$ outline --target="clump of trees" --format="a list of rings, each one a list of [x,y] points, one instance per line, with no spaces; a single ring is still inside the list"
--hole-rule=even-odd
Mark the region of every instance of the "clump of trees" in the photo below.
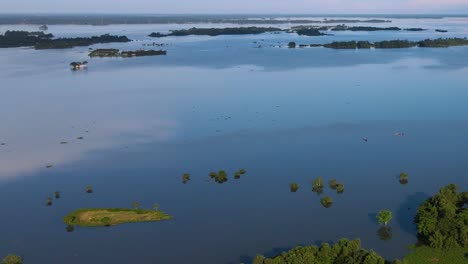
[[[10,254],[3,258],[1,264],[23,264],[23,260],[21,256]]]
[[[419,208],[415,220],[418,230],[418,234],[419,240],[425,244],[438,249],[447,249],[457,247],[468,247],[468,192],[459,192],[458,186],[451,184],[441,189],[435,196],[425,201]]]
[[[322,177],[317,177],[312,183],[312,191],[318,194],[319,194],[323,193],[323,189],[324,185],[323,186],[323,181]]]
[[[326,208],[332,207],[331,206],[333,203],[333,201],[331,197],[327,196],[323,197],[321,200],[321,204]]]
[[[201,35],[213,36],[226,35],[237,35],[256,34],[260,34],[268,32],[279,32],[284,30],[279,28],[269,27],[248,27],[226,28],[196,28],[194,27],[189,29],[171,30],[171,33],[167,34],[156,33],[152,33],[148,36],[153,37],[157,37],[178,36]]]
[[[228,177],[227,173],[223,170],[222,170],[218,172],[211,172],[209,175],[211,178],[215,180],[215,182],[222,184],[223,183],[227,181],[228,181]]]
[[[312,246],[296,247],[289,251],[281,253],[281,254],[272,258],[267,258],[258,254],[254,259],[253,264],[333,264],[350,263],[375,264],[386,264],[385,259],[373,251],[369,251],[362,248],[361,245],[360,240],[352,240],[342,239],[333,245],[327,243],[323,243],[319,246]]]
[[[357,42],[355,41],[344,41],[340,42],[334,42],[322,45],[327,48],[338,49],[356,49],[357,47]]]
[[[245,174],[246,172],[246,170],[245,169],[242,169],[238,170],[236,173],[235,171],[234,178],[236,179],[240,179],[241,175]]]
[[[295,31],[298,35],[311,36],[322,36],[327,34],[325,34],[320,32],[318,29],[314,28],[310,28],[302,27],[304,28],[300,28]]]
[[[186,173],[185,172],[182,176],[182,181],[185,185],[189,180],[190,182],[190,174]]]
[[[293,192],[297,192],[300,186],[297,183],[293,182],[294,183],[290,183],[290,191]]]
[[[417,42],[410,41],[406,40],[390,40],[392,41],[387,41],[375,42],[374,45],[376,49],[380,49],[397,48],[408,48],[417,46]]]
[[[389,210],[381,210],[377,215],[376,217],[378,222],[381,224],[385,224],[383,225],[387,226],[389,222],[390,222],[393,217],[392,212]]]

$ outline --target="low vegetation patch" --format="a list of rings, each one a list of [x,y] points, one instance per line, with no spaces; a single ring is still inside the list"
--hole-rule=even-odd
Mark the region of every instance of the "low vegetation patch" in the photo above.
[[[91,208],[87,209],[79,209],[71,213],[64,217],[64,222],[68,225],[72,226],[93,227],[113,226],[118,224],[142,222],[153,222],[170,219],[171,217],[163,212],[156,210],[130,209],[122,208]]]

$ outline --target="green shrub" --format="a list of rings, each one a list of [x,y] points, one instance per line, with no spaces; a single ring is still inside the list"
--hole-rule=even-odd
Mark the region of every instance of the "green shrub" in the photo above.
[[[324,197],[321,200],[321,204],[326,208],[332,207],[331,206],[333,202],[332,198],[328,196]]]
[[[381,210],[378,214],[376,218],[377,218],[378,222],[381,224],[387,225],[393,217],[392,212],[389,210]]]

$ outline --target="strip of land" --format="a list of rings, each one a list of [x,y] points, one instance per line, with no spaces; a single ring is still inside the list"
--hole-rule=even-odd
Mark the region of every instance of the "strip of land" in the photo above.
[[[440,38],[438,39],[428,39],[420,41],[396,40],[375,42],[363,41],[352,41],[334,42],[326,44],[314,44],[306,45],[302,44],[298,45],[295,42],[291,42],[287,45],[291,48],[300,47],[322,47],[334,49],[369,49],[373,48],[378,49],[388,49],[409,48],[413,47],[428,48],[445,48],[455,46],[468,46],[468,38]]]
[[[162,50],[147,50],[125,51],[120,51],[117,49],[96,49],[89,53],[89,57],[136,57],[149,56],[153,56],[166,55],[168,51]]]
[[[36,49],[57,49],[70,48],[80,46],[89,46],[95,44],[102,43],[125,42],[132,41],[125,36],[114,36],[107,34],[99,36],[86,37],[68,38],[56,38],[51,34],[46,34],[41,31],[37,32],[17,31],[6,31],[4,35],[0,35],[0,48],[23,47],[33,47]]]
[[[283,30],[279,28],[269,27],[249,27],[227,28],[197,28],[193,27],[195,28],[177,30],[173,30],[168,34],[162,34],[158,32],[151,33],[149,36],[152,37],[159,37],[178,36],[201,35],[211,36],[228,35],[237,35],[258,34],[262,34],[268,32],[278,32]]]
[[[154,222],[164,220],[168,220],[172,217],[163,212],[156,210],[130,209],[122,208],[90,208],[86,209],[79,209],[71,213],[64,217],[64,222],[69,225],[73,226],[92,227],[97,227],[112,226],[126,223],[147,222]]]

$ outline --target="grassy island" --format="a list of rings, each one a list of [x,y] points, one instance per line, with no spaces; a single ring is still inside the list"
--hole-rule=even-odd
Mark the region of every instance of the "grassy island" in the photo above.
[[[227,28],[197,28],[193,27],[195,28],[176,30],[172,30],[171,33],[165,35],[160,33],[152,33],[148,36],[153,37],[181,36],[200,35],[214,36],[225,35],[239,35],[256,34],[260,34],[270,32],[278,32],[283,30],[279,28],[269,27],[249,27]]]
[[[125,42],[131,41],[125,36],[114,36],[106,34],[100,36],[69,38],[56,38],[51,34],[46,34],[43,32],[12,31],[6,31],[4,35],[0,35],[0,48],[19,47],[33,47],[36,49],[57,49],[70,48],[80,46],[87,46],[100,43]]]
[[[92,208],[88,209],[79,209],[71,213],[64,217],[64,222],[68,225],[72,226],[93,227],[97,227],[112,226],[126,223],[147,222],[153,222],[170,219],[170,216],[158,210],[129,209],[123,208]]]
[[[167,55],[167,51],[161,50],[147,50],[125,51],[121,51],[121,52],[117,49],[96,49],[89,53],[89,57],[133,57],[152,56]]]

